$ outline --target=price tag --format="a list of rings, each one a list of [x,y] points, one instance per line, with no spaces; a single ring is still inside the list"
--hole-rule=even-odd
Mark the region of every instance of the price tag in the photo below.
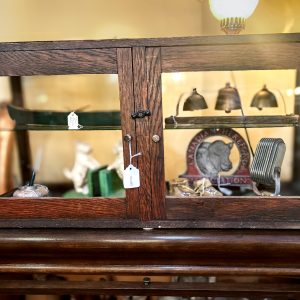
[[[136,188],[140,186],[140,178],[139,169],[130,164],[124,171],[123,178],[123,184],[125,189],[134,188]]]
[[[75,130],[83,128],[83,126],[79,124],[78,119],[78,117],[75,112],[71,112],[68,116],[67,119],[68,125],[68,129],[74,129],[72,130],[76,129]]]

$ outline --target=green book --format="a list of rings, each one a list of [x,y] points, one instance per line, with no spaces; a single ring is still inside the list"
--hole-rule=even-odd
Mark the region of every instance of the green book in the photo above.
[[[88,196],[90,197],[94,197],[101,196],[101,188],[99,179],[99,175],[101,171],[107,168],[107,165],[94,170],[89,170],[87,175],[88,189]]]
[[[125,191],[123,187],[123,183],[122,181],[117,174],[116,170],[111,170],[103,169],[99,171],[99,180],[101,191],[101,196],[104,197],[124,197],[125,195]]]

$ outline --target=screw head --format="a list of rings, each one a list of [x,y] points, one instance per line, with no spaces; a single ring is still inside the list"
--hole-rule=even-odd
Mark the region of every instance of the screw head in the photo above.
[[[152,141],[156,143],[158,143],[160,141],[160,137],[157,135],[153,135],[152,137]]]
[[[131,135],[127,134],[124,136],[124,141],[129,142],[133,139],[132,138]]]
[[[143,280],[143,282],[145,286],[149,286],[151,281],[149,277],[145,277]]]

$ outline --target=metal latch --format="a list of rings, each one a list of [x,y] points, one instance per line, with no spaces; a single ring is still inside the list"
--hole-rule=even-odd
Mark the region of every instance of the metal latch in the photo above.
[[[147,110],[140,110],[131,114],[131,116],[133,119],[140,118],[144,118],[146,116],[150,116],[151,114],[151,113],[149,109],[145,109]]]

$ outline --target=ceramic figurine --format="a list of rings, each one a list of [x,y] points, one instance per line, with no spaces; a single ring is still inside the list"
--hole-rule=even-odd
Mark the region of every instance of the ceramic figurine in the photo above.
[[[115,169],[120,179],[123,179],[124,165],[123,151],[123,147],[122,142],[119,142],[114,148],[113,150],[116,156],[115,160],[107,167],[107,170],[113,170]]]
[[[87,195],[88,193],[87,175],[89,170],[97,170],[100,166],[99,162],[91,156],[92,149],[90,145],[86,143],[82,142],[76,142],[76,152],[74,165],[72,169],[64,169],[64,174],[67,178],[72,180],[76,191],[77,192]]]

